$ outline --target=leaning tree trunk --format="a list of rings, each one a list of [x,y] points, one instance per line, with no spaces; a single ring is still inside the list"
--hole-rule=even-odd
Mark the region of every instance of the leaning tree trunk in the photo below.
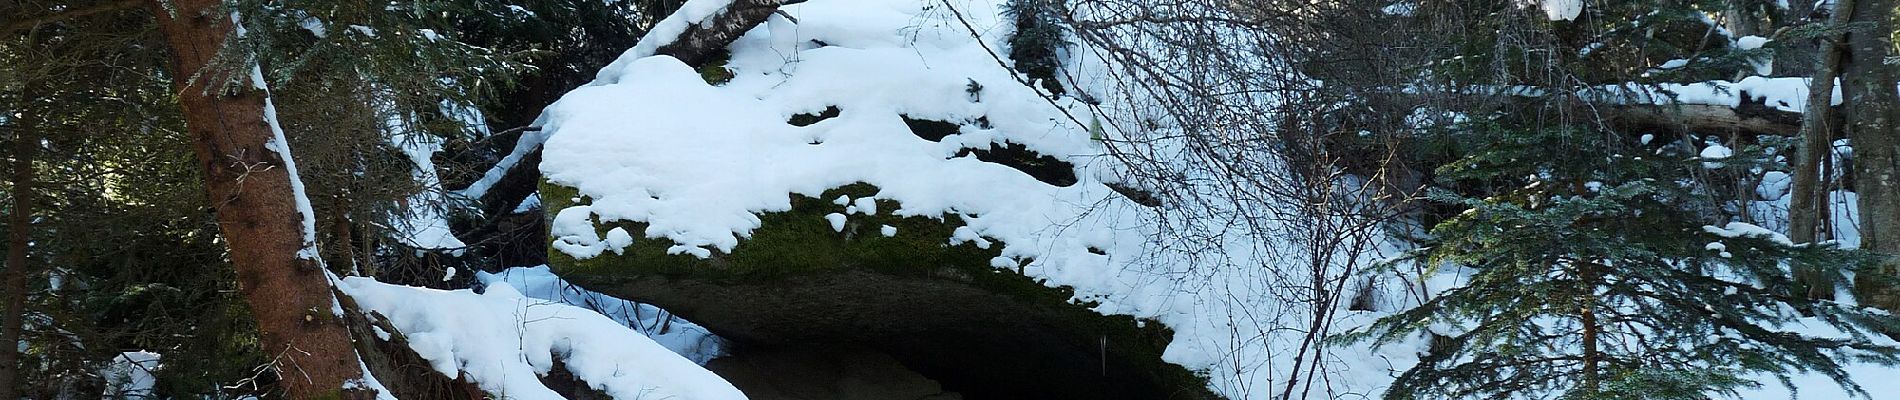
[[[148,4],[175,59],[171,74],[217,220],[241,288],[258,325],[264,352],[272,355],[286,393],[292,398],[329,398],[366,396],[365,390],[345,389],[361,384],[364,373],[343,318],[334,311],[338,308],[330,277],[317,258],[306,200],[295,175],[295,166],[253,62],[244,61],[249,68],[229,68],[229,64],[213,65],[215,61],[248,60],[240,49],[223,46],[235,34],[233,16],[218,0],[153,0]]]
[[[718,12],[690,25],[668,44],[657,47],[655,54],[672,56],[689,65],[697,68],[721,56],[732,42],[754,27],[764,22],[783,4],[794,4],[804,0],[734,0]]]
[[[1883,61],[1890,55],[1892,43],[1894,0],[1858,0],[1851,12],[1851,22],[1869,24],[1868,29],[1854,31],[1848,35],[1849,52],[1843,60],[1842,87],[1849,120],[1847,129],[1854,149],[1853,167],[1860,220],[1861,247],[1878,256],[1877,275],[1866,278],[1895,278],[1900,266],[1895,257],[1900,254],[1900,158],[1900,137],[1896,131],[1896,105],[1900,103],[1900,91],[1896,90],[1896,74]],[[1857,279],[1856,288],[1862,303],[1879,307],[1889,311],[1900,311],[1900,293],[1885,279]]]
[[[34,123],[38,117],[28,110],[14,121],[14,143],[11,193],[13,202],[8,224],[9,236],[4,285],[0,290],[4,304],[4,315],[0,315],[0,345],[0,361],[0,399],[21,399],[18,378],[21,368],[19,347],[15,345],[22,337],[28,282],[30,274],[27,263],[27,251],[30,240],[34,174],[32,163],[39,141]]]
[[[1789,211],[1790,219],[1788,233],[1795,242],[1808,243],[1822,239],[1819,221],[1825,220],[1830,208],[1828,192],[1823,184],[1828,178],[1822,174],[1820,164],[1830,155],[1832,131],[1828,126],[1834,117],[1834,109],[1831,105],[1835,81],[1840,72],[1845,36],[1833,35],[1822,41],[1822,51],[1809,85],[1810,90],[1799,135],[1801,142],[1795,162]],[[1803,271],[1797,277],[1798,286],[1805,288],[1807,296],[1814,299],[1832,299],[1835,285],[1824,281],[1813,271]],[[1830,16],[1830,25],[1846,25],[1850,13],[1840,12]],[[1837,10],[1851,10],[1855,0],[1836,0]]]

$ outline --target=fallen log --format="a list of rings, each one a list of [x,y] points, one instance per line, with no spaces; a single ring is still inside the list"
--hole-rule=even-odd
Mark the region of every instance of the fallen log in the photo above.
[[[1614,128],[1633,131],[1654,130],[1671,132],[1732,133],[1755,135],[1792,136],[1798,134],[1802,121],[1802,113],[1777,109],[1766,105],[1759,101],[1751,102],[1745,101],[1735,107],[1723,105],[1695,104],[1599,104],[1591,107],[1605,123]],[[1825,125],[1831,127],[1833,136],[1840,136],[1842,123],[1837,112],[1831,118],[1837,120]],[[1748,98],[1744,92],[1743,99]]]

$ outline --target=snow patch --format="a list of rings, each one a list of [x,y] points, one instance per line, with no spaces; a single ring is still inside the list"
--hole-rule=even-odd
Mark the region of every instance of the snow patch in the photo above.
[[[1584,5],[1584,0],[1542,0],[1538,3],[1551,21],[1567,21],[1576,19],[1582,12]]]
[[[1722,227],[1716,227],[1711,225],[1702,227],[1704,231],[1725,238],[1752,237],[1766,239],[1785,246],[1796,246],[1789,238],[1782,234],[1757,225],[1741,222],[1731,222]]]
[[[1734,155],[1733,150],[1719,143],[1710,143],[1699,154],[1700,158],[1704,160],[1724,160]],[[1715,161],[1703,161],[1702,166],[1709,169],[1715,169],[1722,168],[1725,164]]]
[[[1736,39],[1736,47],[1743,50],[1749,50],[1758,49],[1767,44],[1771,40],[1760,36],[1749,35]]]
[[[99,372],[106,382],[106,387],[103,397],[114,399],[159,399],[155,389],[157,379],[155,374],[161,367],[161,356],[157,353],[145,351],[132,351],[118,354]]]
[[[557,302],[595,311],[643,334],[676,353],[702,365],[723,354],[723,340],[699,325],[683,319],[655,306],[622,299],[591,291],[569,283],[558,277],[546,265],[510,268],[499,273],[476,272],[477,279],[483,284],[505,283],[516,288],[527,297]]]
[[[385,284],[364,277],[344,277],[339,287],[368,311],[379,312],[408,339],[409,345],[437,371],[449,376],[467,376],[486,391],[518,399],[562,399],[559,394],[541,384],[538,376],[550,372],[557,359],[575,377],[616,398],[744,399],[744,395],[730,384],[686,358],[596,312],[556,302],[527,297],[505,282],[495,281],[486,286],[486,293],[477,294],[468,290],[447,291]]]

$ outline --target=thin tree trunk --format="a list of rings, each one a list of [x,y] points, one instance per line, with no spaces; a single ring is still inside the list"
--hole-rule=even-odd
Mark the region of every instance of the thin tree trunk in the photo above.
[[[4,295],[4,314],[0,316],[0,399],[21,399],[18,378],[21,364],[18,344],[22,336],[28,283],[30,272],[27,262],[30,237],[34,175],[32,164],[39,140],[35,124],[37,116],[27,110],[15,121],[11,192],[13,203],[9,219],[9,240],[4,283],[4,288],[0,288],[0,295]]]
[[[1846,190],[1845,179],[1836,179],[1846,175],[1835,161],[1839,156],[1831,140],[1820,161],[1820,186],[1818,190],[1825,196],[1822,205],[1826,211],[1817,215],[1817,239],[1825,238],[1830,239],[1838,238],[1838,218],[1843,218],[1835,214],[1838,209],[1833,202],[1832,192]]]
[[[344,263],[348,268],[349,274],[358,274],[373,277],[377,275],[373,264],[365,263],[359,263],[355,253],[355,242],[351,220],[345,216],[340,216],[332,219],[331,229],[335,239],[331,242],[338,244],[340,248],[339,254],[335,255],[334,258]]]
[[[1601,361],[1599,340],[1600,324],[1594,311],[1595,292],[1601,278],[1597,272],[1598,266],[1592,263],[1585,263],[1579,266],[1580,278],[1584,292],[1579,294],[1579,322],[1581,326],[1581,342],[1583,357],[1581,370],[1582,380],[1582,393],[1587,397],[1597,394],[1600,389],[1601,375],[1600,366]]]
[[[1900,91],[1896,90],[1896,74],[1883,62],[1892,52],[1890,35],[1894,30],[1892,19],[1894,0],[1858,0],[1851,11],[1851,22],[1869,24],[1869,28],[1848,33],[1849,52],[1843,60],[1842,87],[1849,120],[1848,131],[1854,150],[1853,174],[1855,178],[1860,218],[1861,247],[1878,255],[1877,277],[1895,278],[1900,266],[1894,257],[1900,254],[1900,158],[1900,135],[1896,134],[1896,107],[1900,102]],[[1881,279],[1857,279],[1856,286],[1861,302],[1890,311],[1900,311],[1900,293]],[[1863,278],[1873,278],[1875,274],[1862,274]]]
[[[1760,35],[1762,20],[1756,11],[1749,8],[1755,4],[1745,1],[1736,1],[1731,3],[1729,8],[1725,11],[1724,16],[1731,34],[1736,37],[1756,35]]]
[[[1789,212],[1790,217],[1789,234],[1792,240],[1801,243],[1820,241],[1819,224],[1830,211],[1826,187],[1821,183],[1827,179],[1822,173],[1820,165],[1824,159],[1830,156],[1832,131],[1828,126],[1834,117],[1834,109],[1831,104],[1836,79],[1839,75],[1845,37],[1837,34],[1822,41],[1822,53],[1810,82],[1810,90],[1799,135],[1802,140],[1795,162]],[[1826,282],[1814,271],[1801,271],[1797,278],[1797,286],[1806,288],[1806,295],[1814,299],[1833,299],[1834,282]],[[1849,12],[1832,13],[1829,23],[1836,26],[1844,25],[1848,22]],[[1836,0],[1836,8],[1842,10],[1852,10],[1854,0]]]
[[[1593,310],[1587,306],[1581,310],[1580,319],[1582,326],[1582,345],[1584,350],[1582,371],[1583,381],[1583,393],[1588,394],[1599,393],[1601,381],[1599,367],[1600,362],[1598,336],[1599,325]]]
[[[225,43],[235,34],[232,15],[219,0],[152,0],[149,6],[175,59],[171,73],[223,238],[227,244],[240,286],[259,327],[262,347],[271,356],[290,398],[354,398],[373,395],[357,388],[365,375],[338,307],[330,275],[324,269],[315,250],[313,217],[297,181],[295,167],[254,63],[248,71],[213,64],[219,53]]]

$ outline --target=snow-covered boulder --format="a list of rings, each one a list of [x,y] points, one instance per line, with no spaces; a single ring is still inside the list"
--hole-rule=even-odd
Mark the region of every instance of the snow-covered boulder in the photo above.
[[[1051,96],[998,62],[991,51],[1005,40],[1006,29],[972,33],[966,25],[1003,28],[995,5],[958,2],[960,14],[934,2],[885,0],[858,2],[810,2],[784,8],[797,22],[778,16],[734,43],[728,63],[697,68],[669,57],[630,53],[545,111],[542,201],[552,216],[550,266],[563,277],[595,291],[657,305],[713,330],[743,347],[843,341],[884,352],[966,394],[976,396],[1086,398],[1217,398],[1194,370],[1164,358],[1176,335],[1153,317],[1179,311],[1164,298],[1174,289],[1154,278],[1172,273],[1172,265],[1139,263],[1145,244],[1147,207],[1110,188],[1098,130],[1087,123],[1092,108],[1075,97]]]

